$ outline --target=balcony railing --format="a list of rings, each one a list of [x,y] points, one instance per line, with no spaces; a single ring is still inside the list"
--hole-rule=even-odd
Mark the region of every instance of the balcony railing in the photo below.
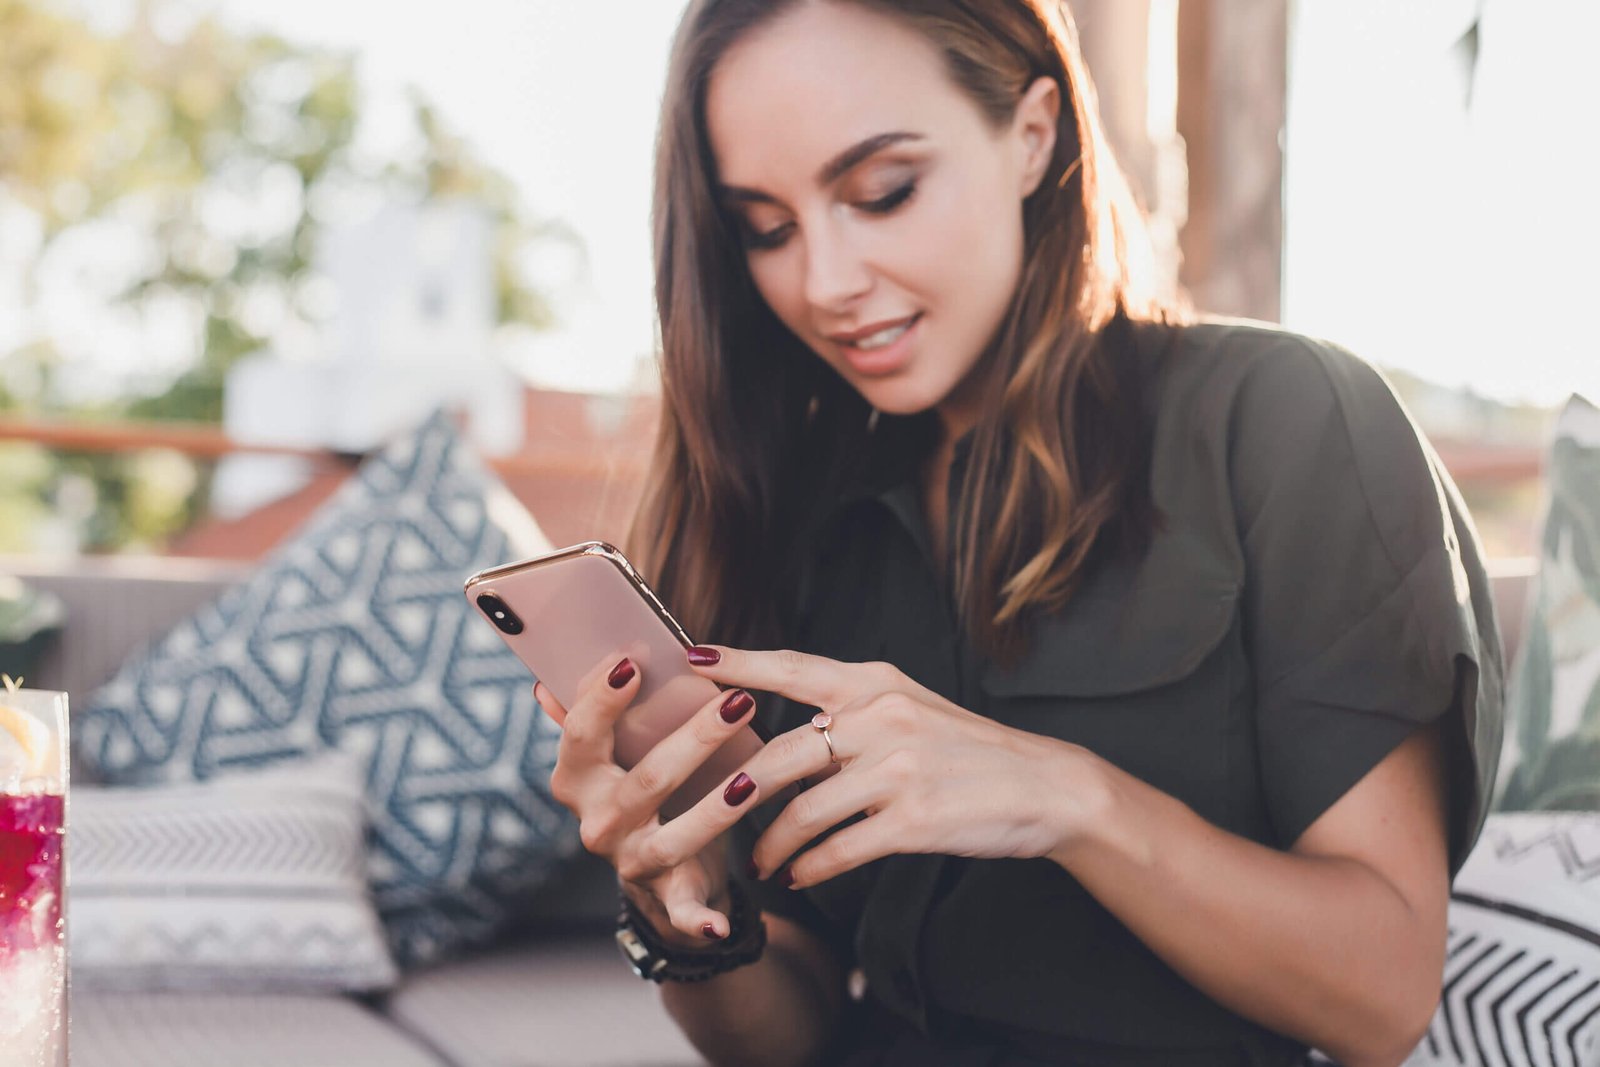
[[[238,454],[289,456],[306,460],[318,482],[302,499],[236,520],[232,532],[192,537],[172,549],[181,553],[255,558],[289,533],[309,510],[320,504],[362,457],[328,450],[234,440],[219,427],[165,422],[95,421],[0,417],[0,441],[28,442],[58,451],[114,453],[166,448],[205,463]],[[614,540],[624,535],[632,508],[647,472],[649,434],[638,427],[612,438],[569,429],[536,435],[518,453],[486,459],[489,466],[530,510],[554,543],[565,544],[595,538]],[[1442,439],[1433,442],[1443,461],[1464,493],[1532,498],[1525,488],[1537,484],[1543,465],[1539,448]],[[1530,505],[1523,502],[1507,520],[1501,515],[1483,526],[1492,553],[1519,555],[1531,550],[1534,522]]]

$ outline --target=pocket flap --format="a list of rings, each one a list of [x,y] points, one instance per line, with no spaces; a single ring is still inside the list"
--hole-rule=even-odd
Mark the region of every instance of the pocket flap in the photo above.
[[[1220,643],[1233,624],[1240,587],[1239,568],[1199,538],[1181,531],[1158,532],[1143,559],[1100,566],[1061,611],[1036,621],[1024,658],[1010,668],[992,663],[985,667],[982,685],[995,697],[1058,695],[1078,697],[1111,696],[1164,685],[1188,676]]]

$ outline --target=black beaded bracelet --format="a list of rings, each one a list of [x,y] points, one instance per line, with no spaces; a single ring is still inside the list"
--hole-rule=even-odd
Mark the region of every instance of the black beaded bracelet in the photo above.
[[[667,946],[660,938],[654,927],[626,895],[622,896],[615,938],[624,957],[639,977],[654,981],[696,982],[705,980],[755,962],[761,958],[766,944],[766,927],[759,914],[753,909],[743,888],[736,880],[728,882],[730,933],[713,951],[697,952]]]

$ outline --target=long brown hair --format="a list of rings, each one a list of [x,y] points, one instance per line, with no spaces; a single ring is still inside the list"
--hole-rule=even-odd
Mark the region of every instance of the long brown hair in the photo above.
[[[1024,263],[1013,303],[993,344],[992,392],[973,434],[954,537],[955,592],[969,633],[991,655],[1018,652],[1026,618],[1064,605],[1098,552],[1141,544],[1154,521],[1148,498],[1146,433],[1127,343],[1111,343],[1130,321],[1169,317],[1137,267],[1150,260],[1141,217],[1104,140],[1070,15],[1053,0],[831,0],[861,4],[903,20],[940,48],[950,77],[996,126],[1009,122],[1023,93],[1041,75],[1055,79],[1063,98],[1054,153],[1042,182],[1024,204]],[[755,290],[733,222],[719,202],[705,115],[706,90],[716,61],[746,32],[792,6],[798,0],[693,0],[674,43],[660,123],[655,168],[654,231],[657,306],[661,331],[662,413],[654,468],[631,534],[630,549],[692,632],[709,640],[758,644],[783,638],[779,615],[811,514],[867,450],[891,437],[928,442],[927,417],[884,418],[874,434],[865,400],[779,322]]]

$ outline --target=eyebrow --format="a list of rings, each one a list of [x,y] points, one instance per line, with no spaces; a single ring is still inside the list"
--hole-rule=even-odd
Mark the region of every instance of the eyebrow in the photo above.
[[[907,131],[891,131],[869,137],[847,148],[831,159],[820,168],[816,180],[818,185],[825,186],[831,184],[855,167],[879,152],[900,143],[923,140],[923,135]],[[774,197],[758,190],[736,186],[722,186],[721,191],[724,198],[731,201],[769,203],[776,202]]]

